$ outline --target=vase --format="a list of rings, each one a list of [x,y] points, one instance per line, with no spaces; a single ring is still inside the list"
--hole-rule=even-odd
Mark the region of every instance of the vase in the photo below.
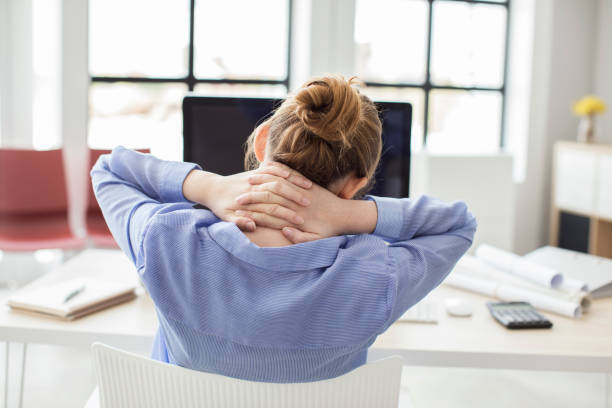
[[[578,141],[585,143],[592,143],[595,141],[594,134],[594,115],[584,115],[580,120],[578,128]]]

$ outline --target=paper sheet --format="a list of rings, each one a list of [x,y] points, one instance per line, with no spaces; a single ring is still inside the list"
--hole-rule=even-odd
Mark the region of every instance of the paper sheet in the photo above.
[[[543,286],[551,288],[558,288],[562,286],[563,282],[563,275],[556,270],[530,261],[510,252],[489,245],[483,244],[476,249],[476,256],[488,264],[498,269],[509,273]]]

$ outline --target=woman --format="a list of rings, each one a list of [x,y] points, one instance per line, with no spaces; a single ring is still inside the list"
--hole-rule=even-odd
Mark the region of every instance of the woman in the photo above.
[[[135,264],[143,282],[156,305],[160,326],[154,345],[153,358],[190,368],[249,380],[287,383],[313,381],[339,376],[365,363],[368,349],[376,337],[442,281],[471,244],[477,224],[463,202],[447,204],[432,198],[400,199],[373,197],[355,201],[370,186],[381,153],[381,126],[374,103],[340,77],[329,76],[309,81],[250,136],[247,163],[258,169],[226,177],[204,172],[195,164],[163,161],[119,147],[100,159],[91,173],[95,192],[114,238]],[[193,210],[193,203],[200,203],[211,210]]]

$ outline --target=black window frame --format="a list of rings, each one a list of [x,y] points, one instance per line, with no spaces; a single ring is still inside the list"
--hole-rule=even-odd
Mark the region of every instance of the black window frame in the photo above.
[[[284,85],[287,92],[289,90],[291,74],[292,30],[293,0],[287,0],[288,13],[287,36],[288,43],[287,50],[287,69],[285,78],[277,80],[269,79],[238,79],[218,78],[214,79],[210,78],[197,78],[194,73],[194,52],[195,0],[190,0],[189,23],[188,73],[186,77],[141,77],[119,76],[90,76],[91,83],[114,83],[118,82],[135,83],[179,83],[186,84],[189,92],[193,92],[197,84],[237,84],[260,85]]]
[[[426,53],[426,75],[424,83],[412,83],[382,82],[364,81],[367,86],[372,87],[399,88],[407,88],[420,89],[424,91],[423,146],[427,146],[427,140],[429,128],[429,114],[430,94],[432,90],[445,90],[476,91],[493,92],[500,93],[502,97],[501,108],[501,119],[499,139],[499,147],[504,149],[505,143],[505,134],[504,134],[507,92],[506,88],[508,67],[511,0],[507,0],[504,2],[498,2],[482,0],[423,0],[428,2],[429,7],[428,12],[427,44]],[[503,77],[501,87],[458,86],[448,85],[437,85],[431,82],[431,65],[432,43],[433,4],[440,1],[449,2],[458,2],[472,4],[483,4],[506,8],[506,22],[503,69]]]

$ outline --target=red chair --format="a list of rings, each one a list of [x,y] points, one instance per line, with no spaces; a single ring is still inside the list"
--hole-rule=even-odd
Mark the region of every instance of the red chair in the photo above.
[[[86,223],[87,233],[92,242],[95,246],[109,248],[117,248],[118,246],[106,224],[94,193],[92,185],[90,180],[88,184],[88,201],[86,217]],[[111,152],[111,150],[90,149],[90,162],[89,171],[93,167],[100,156]],[[150,149],[141,149],[140,152],[149,153]]]
[[[0,249],[8,251],[30,251],[55,248],[64,249],[77,249],[84,246],[84,240],[74,236],[69,226],[67,190],[61,149],[42,151],[1,148],[0,153]]]

